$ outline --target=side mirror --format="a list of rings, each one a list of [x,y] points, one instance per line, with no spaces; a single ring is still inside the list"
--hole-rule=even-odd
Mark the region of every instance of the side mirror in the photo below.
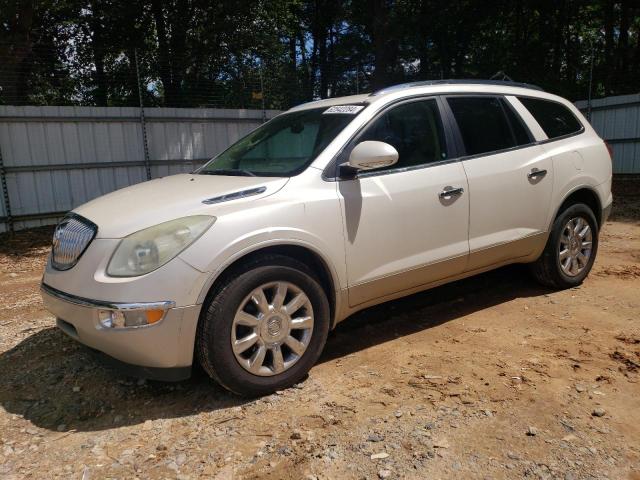
[[[387,143],[378,141],[363,141],[354,147],[349,157],[348,166],[355,170],[368,170],[390,166],[398,162],[399,155],[396,149],[391,145]]]

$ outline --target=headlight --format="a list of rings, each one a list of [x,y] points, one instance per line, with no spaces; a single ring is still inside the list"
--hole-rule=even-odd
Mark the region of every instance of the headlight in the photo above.
[[[189,216],[160,224],[129,235],[120,242],[111,259],[107,268],[107,274],[116,277],[129,277],[143,275],[157,269],[168,262],[180,253],[196,240],[215,222],[216,218],[211,216]]]

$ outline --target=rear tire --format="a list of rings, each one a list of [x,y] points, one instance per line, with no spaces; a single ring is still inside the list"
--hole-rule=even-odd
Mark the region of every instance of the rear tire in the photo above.
[[[593,212],[586,204],[578,203],[569,206],[559,214],[553,224],[546,246],[540,258],[531,265],[531,271],[538,282],[545,286],[557,289],[571,288],[580,285],[590,272],[597,254],[599,229],[597,221]]]
[[[327,338],[330,322],[330,309],[326,294],[312,271],[302,263],[289,257],[278,255],[268,255],[244,264],[227,275],[216,289],[211,292],[201,314],[196,339],[196,355],[203,368],[210,376],[227,389],[239,395],[253,397],[265,395],[289,387],[302,380],[319,358]]]

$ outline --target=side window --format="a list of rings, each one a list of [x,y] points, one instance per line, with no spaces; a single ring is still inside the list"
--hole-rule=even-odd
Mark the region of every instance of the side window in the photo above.
[[[526,97],[518,97],[518,99],[529,111],[541,127],[547,136],[551,139],[578,132],[583,128],[581,124],[572,112],[566,107],[560,103],[551,101]]]
[[[467,155],[474,155],[506,149],[517,145],[500,98],[487,96],[475,97],[459,96],[461,97],[448,97],[447,101],[452,111],[464,143]]]
[[[372,140],[385,142],[393,146],[399,152],[399,158],[396,164],[385,169],[393,169],[421,165],[436,162],[448,158],[443,127],[438,107],[435,99],[428,99],[402,104],[392,108],[373,121],[358,139],[358,143],[363,141]]]

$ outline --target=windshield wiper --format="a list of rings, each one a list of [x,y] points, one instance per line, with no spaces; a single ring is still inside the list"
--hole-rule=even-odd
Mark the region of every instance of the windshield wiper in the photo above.
[[[231,176],[236,175],[253,177],[257,176],[255,174],[247,170],[239,169],[216,169],[214,170],[203,170],[199,172],[200,174],[213,175],[229,175]]]

